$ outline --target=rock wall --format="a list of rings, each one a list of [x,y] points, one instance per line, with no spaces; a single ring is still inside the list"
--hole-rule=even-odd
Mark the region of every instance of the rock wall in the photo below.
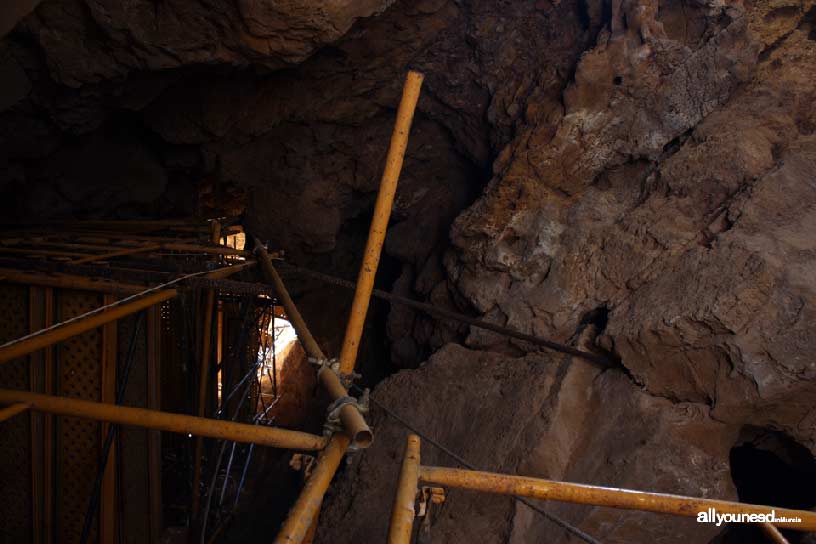
[[[518,358],[451,345],[443,348],[418,370],[399,372],[376,389],[372,398],[481,469],[617,487],[631,487],[709,497],[736,498],[727,459],[738,428],[714,420],[707,405],[689,402],[675,403],[640,390],[619,370],[602,371],[584,361],[545,354],[532,354]],[[342,477],[331,489],[316,541],[337,543],[384,542],[407,429],[374,405],[372,417],[377,439],[369,450],[353,455]],[[510,498],[450,489],[430,531],[434,542],[578,542],[557,526]],[[606,543],[625,542],[707,542],[722,529],[693,520],[603,508],[537,502],[540,507]],[[428,442],[422,442],[422,464],[457,467],[457,463]]]
[[[813,335],[811,323],[816,294],[814,259],[814,114],[809,106],[816,90],[813,68],[815,11],[812,3],[735,3],[613,2],[594,44],[580,58],[558,109],[535,84],[514,106],[527,112],[493,162],[494,175],[481,198],[457,217],[450,235],[454,246],[445,259],[452,288],[489,320],[526,332],[570,342],[590,315],[604,314],[605,328],[595,344],[618,358],[622,367],[583,381],[549,383],[560,367],[551,362],[529,366],[531,355],[516,360],[448,346],[415,372],[400,373],[375,390],[377,397],[415,425],[481,467],[506,472],[694,495],[737,498],[729,474],[729,451],[744,439],[745,429],[782,433],[815,452]],[[378,444],[353,462],[330,500],[322,524],[322,541],[380,540],[384,533],[406,429],[380,414],[376,416]],[[509,500],[455,493],[432,530],[440,542],[493,542],[566,541],[565,533]],[[546,507],[604,542],[704,542],[716,538],[719,529],[657,516],[555,505]],[[466,340],[470,347],[521,356],[532,347],[473,329]],[[456,464],[426,445],[430,463]],[[564,371],[567,377],[583,372],[575,361]],[[522,375],[514,378],[502,374],[509,364]],[[799,506],[813,507],[815,496]]]

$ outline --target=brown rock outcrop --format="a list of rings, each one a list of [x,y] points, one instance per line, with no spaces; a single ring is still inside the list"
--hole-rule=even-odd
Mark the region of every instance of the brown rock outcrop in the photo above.
[[[447,345],[418,370],[400,372],[379,385],[372,398],[481,469],[619,487],[631,487],[712,497],[734,497],[727,459],[737,428],[712,420],[707,405],[692,403],[676,403],[641,392],[618,369],[601,372],[590,364],[563,357],[538,354],[516,358]],[[371,448],[353,456],[340,481],[332,488],[317,537],[318,543],[384,542],[405,438],[409,431],[374,405],[372,419],[378,437]],[[433,542],[572,542],[562,529],[510,498],[452,490],[432,527]],[[541,507],[605,542],[705,542],[721,530],[692,520],[584,506],[540,503]],[[423,464],[456,466],[456,462],[425,441],[421,453]]]
[[[765,5],[755,6],[747,15],[740,6],[701,6],[705,30],[680,35],[653,19],[634,29],[612,22],[610,32],[601,34],[599,45],[582,58],[573,84],[565,92],[565,114],[555,127],[528,126],[506,151],[485,196],[456,220],[452,238],[458,249],[449,257],[449,270],[458,288],[482,313],[518,329],[568,339],[584,315],[597,307],[609,311],[605,343],[650,393],[678,400],[709,403],[717,419],[783,430],[815,451],[812,411],[815,337],[809,332],[809,313],[816,300],[816,282],[808,270],[813,261],[812,210],[816,201],[813,183],[813,113],[807,106],[814,96],[812,10],[806,3],[787,16],[785,32],[772,25],[769,37],[756,19],[774,17]],[[495,337],[476,334],[470,340],[473,345],[495,342]],[[637,8],[645,18],[655,10],[646,5]],[[771,43],[758,56],[760,44]]]

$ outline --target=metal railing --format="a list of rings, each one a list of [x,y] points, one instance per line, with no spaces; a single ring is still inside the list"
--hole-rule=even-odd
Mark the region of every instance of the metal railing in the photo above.
[[[410,544],[415,514],[415,502],[420,483],[496,494],[572,503],[695,517],[701,512],[708,512],[713,509],[722,514],[769,515],[772,511],[778,520],[769,522],[771,526],[801,531],[816,531],[816,516],[814,512],[712,499],[699,498],[618,488],[612,488],[471,470],[421,465],[420,438],[412,433],[407,440],[389,527],[387,544]],[[776,531],[778,537],[783,536]]]

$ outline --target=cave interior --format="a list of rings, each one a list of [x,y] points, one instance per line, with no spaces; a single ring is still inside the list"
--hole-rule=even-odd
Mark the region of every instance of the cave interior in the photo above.
[[[816,76],[816,0],[241,0],[5,0],[0,8],[0,212],[0,542],[42,544],[246,543],[267,540],[308,543],[411,542],[728,544],[816,542]],[[734,513],[751,506],[802,517],[794,522],[713,522],[697,518],[707,508]]]

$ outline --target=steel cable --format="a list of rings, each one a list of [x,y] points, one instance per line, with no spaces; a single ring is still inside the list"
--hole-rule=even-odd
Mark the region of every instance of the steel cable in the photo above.
[[[388,408],[372,396],[368,399],[381,409],[388,415],[408,429],[413,432],[469,470],[480,470],[474,465],[470,463],[462,457],[418,429],[406,420]],[[514,496],[513,498],[541,515],[548,520],[554,523],[563,529],[590,544],[602,544],[597,539],[558,517],[553,514],[547,512],[526,498]],[[351,384],[351,388],[362,394],[364,390],[355,384]]]

